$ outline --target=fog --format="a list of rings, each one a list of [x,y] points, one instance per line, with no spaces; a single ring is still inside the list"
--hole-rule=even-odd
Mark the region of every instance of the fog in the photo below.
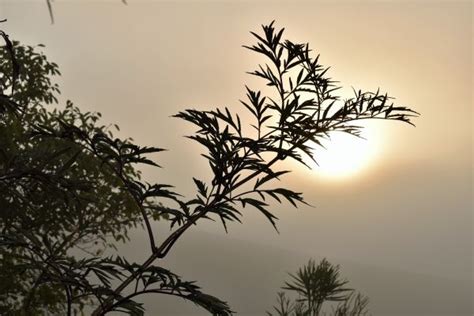
[[[331,67],[330,76],[345,86],[341,93],[350,93],[351,87],[364,90],[380,89],[422,114],[415,120],[416,128],[396,122],[376,122],[367,126],[374,138],[366,140],[377,149],[377,154],[364,170],[349,178],[333,180],[291,162],[279,166],[295,170],[283,179],[284,184],[300,192],[313,207],[273,206],[278,220],[279,235],[256,210],[245,210],[242,224],[232,224],[227,235],[218,222],[203,222],[182,238],[163,264],[188,279],[196,279],[208,291],[229,302],[233,309],[244,315],[261,315],[270,308],[287,274],[310,259],[326,257],[339,265],[352,284],[370,297],[370,309],[376,315],[472,315],[473,250],[472,125],[472,2],[281,2],[129,1],[125,6],[119,1],[54,1],[55,24],[51,25],[45,1],[4,1],[0,3],[0,16],[9,19],[3,26],[10,37],[25,44],[45,44],[44,53],[61,67],[62,76],[59,80],[63,101],[70,99],[83,109],[102,112],[105,123],[116,123],[121,127],[120,136],[131,136],[139,144],[163,147],[170,150],[156,157],[163,169],[143,169],[146,180],[175,185],[178,192],[190,197],[194,194],[192,176],[206,179],[210,174],[206,161],[200,156],[201,148],[182,137],[192,132],[191,126],[169,116],[187,108],[240,107],[238,100],[245,96],[244,83],[258,89],[261,83],[244,72],[252,70],[262,59],[241,47],[254,42],[248,31],[258,31],[261,24],[276,20],[277,27],[285,27],[287,38],[310,43],[315,53],[321,53],[321,63]],[[148,313],[195,315],[203,311],[181,300],[146,298]],[[145,258],[148,250],[143,231],[134,231],[132,243],[121,249],[138,260]],[[166,223],[155,223],[159,237],[167,234]]]

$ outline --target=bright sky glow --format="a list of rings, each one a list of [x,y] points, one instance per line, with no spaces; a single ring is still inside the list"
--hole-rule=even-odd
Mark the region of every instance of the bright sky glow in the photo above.
[[[314,149],[314,156],[318,165],[311,161],[310,164],[314,172],[327,178],[340,179],[346,178],[354,176],[367,167],[374,158],[376,151],[376,147],[370,136],[364,135],[367,139],[363,139],[344,133],[336,132],[331,135],[331,138],[323,141],[324,148],[318,147]]]

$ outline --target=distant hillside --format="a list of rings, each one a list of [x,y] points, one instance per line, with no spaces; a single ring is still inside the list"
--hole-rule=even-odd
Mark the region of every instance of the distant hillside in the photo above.
[[[195,280],[209,293],[228,301],[237,314],[246,316],[263,315],[270,309],[275,300],[276,293],[287,277],[287,272],[292,272],[307,261],[310,257],[321,259],[315,255],[292,252],[233,239],[225,235],[217,235],[200,232],[192,232],[180,241],[170,256],[162,263],[188,280]],[[370,309],[373,315],[444,315],[448,316],[461,315],[473,315],[472,302],[472,281],[462,281],[450,280],[439,277],[413,273],[393,269],[357,264],[332,258],[327,258],[333,263],[341,265],[342,274],[350,281],[350,285],[369,296],[370,300]],[[178,299],[153,295],[144,299],[148,315],[207,315],[204,311],[190,303]],[[127,248],[126,252],[136,252],[138,248]]]

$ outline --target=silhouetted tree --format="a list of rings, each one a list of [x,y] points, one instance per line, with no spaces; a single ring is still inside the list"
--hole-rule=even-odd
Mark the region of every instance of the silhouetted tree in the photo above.
[[[261,65],[252,74],[261,78],[276,92],[267,94],[247,87],[247,99],[240,102],[253,118],[253,122],[241,121],[239,114],[227,108],[205,111],[193,109],[180,112],[176,116],[196,126],[197,132],[189,137],[204,146],[211,173],[210,181],[193,178],[197,192],[195,197],[186,200],[166,184],[150,184],[142,181],[134,166],[142,164],[157,166],[148,156],[163,149],[135,145],[129,140],[114,138],[105,127],[96,125],[98,114],[82,113],[69,102],[64,111],[44,109],[42,105],[53,102],[57,87],[50,82],[50,76],[58,74],[57,67],[32,49],[12,44],[2,32],[6,44],[3,54],[9,56],[8,63],[2,61],[1,132],[0,183],[3,203],[8,211],[2,213],[0,242],[2,270],[19,277],[22,285],[11,294],[9,287],[1,293],[5,307],[21,313],[65,313],[70,315],[92,301],[96,307],[94,315],[103,315],[111,311],[123,311],[133,314],[143,314],[144,308],[133,299],[143,294],[150,293],[178,296],[205,308],[214,315],[228,315],[233,313],[226,302],[202,292],[194,282],[185,281],[171,271],[160,267],[159,260],[167,256],[175,244],[188,229],[202,220],[219,219],[226,230],[230,222],[240,221],[241,209],[251,206],[262,213],[276,229],[276,218],[272,213],[267,198],[280,202],[286,200],[294,206],[305,203],[301,194],[283,186],[275,186],[276,181],[289,171],[275,168],[277,162],[290,158],[304,164],[304,155],[313,158],[311,148],[336,130],[358,136],[361,129],[355,122],[366,119],[396,120],[409,123],[416,113],[406,107],[394,106],[385,94],[356,91],[352,98],[341,100],[334,92],[339,88],[326,76],[327,70],[310,53],[309,44],[299,44],[283,39],[283,29],[276,31],[272,23],[263,27],[263,34],[252,33],[258,42],[247,48],[266,57],[269,64]],[[109,240],[123,239],[128,228],[141,223],[148,235],[150,254],[144,262],[134,263],[121,256],[105,257],[99,252],[88,252],[81,256],[75,256],[68,250],[99,240],[107,244]],[[171,232],[163,241],[156,240],[150,221],[165,217],[170,223]],[[38,87],[44,87],[38,92],[31,92]]]
[[[59,139],[47,139],[35,134],[38,128],[56,128],[60,124],[73,124],[89,135],[106,134],[112,137],[111,129],[98,123],[100,113],[83,113],[68,100],[64,109],[46,108],[57,102],[55,94],[59,93],[58,86],[52,82],[53,77],[60,74],[57,65],[48,61],[43,54],[37,52],[39,47],[23,46],[14,41],[10,50],[4,47],[0,50],[1,91],[6,92],[14,89],[8,98],[2,93],[2,105],[11,104],[14,108],[2,107],[0,126],[0,219],[0,233],[6,246],[12,237],[31,242],[48,256],[54,254],[61,258],[74,249],[99,255],[106,246],[114,246],[114,241],[126,241],[128,229],[142,224],[142,220],[130,195],[124,192],[120,179],[115,173],[103,166],[101,161],[73,142]],[[48,278],[36,251],[25,246],[2,247],[0,251],[0,313],[12,314],[14,310],[26,309],[31,313],[39,313],[38,309],[57,310],[65,302],[63,289],[44,282]],[[139,178],[140,174],[134,167],[128,166],[122,172],[129,178]],[[18,69],[15,77],[7,76],[17,64]],[[16,63],[11,62],[10,55],[11,50],[15,55]],[[75,260],[72,256],[66,260]]]
[[[273,308],[276,316],[317,316],[322,315],[345,316],[360,316],[367,315],[368,298],[346,287],[348,281],[340,277],[339,272],[340,269],[338,265],[333,265],[324,258],[320,263],[316,265],[315,261],[311,260],[294,274],[290,274],[291,281],[286,283],[282,289],[297,293],[297,297],[294,301],[287,296],[285,292],[279,292],[277,298],[277,305]],[[325,302],[338,302],[338,304],[332,307],[332,312],[323,312],[322,307]],[[273,316],[272,312],[267,312],[268,316]]]

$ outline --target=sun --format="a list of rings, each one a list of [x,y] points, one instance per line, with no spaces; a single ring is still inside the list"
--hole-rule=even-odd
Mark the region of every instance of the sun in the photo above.
[[[318,146],[314,148],[314,157],[317,163],[311,162],[310,167],[318,174],[327,178],[342,179],[354,176],[358,174],[370,164],[374,157],[376,152],[376,147],[373,143],[373,138],[369,142],[370,137],[363,135],[364,139],[353,136],[346,133],[339,132],[335,132],[331,134],[329,139],[325,139],[322,143],[324,148]]]

